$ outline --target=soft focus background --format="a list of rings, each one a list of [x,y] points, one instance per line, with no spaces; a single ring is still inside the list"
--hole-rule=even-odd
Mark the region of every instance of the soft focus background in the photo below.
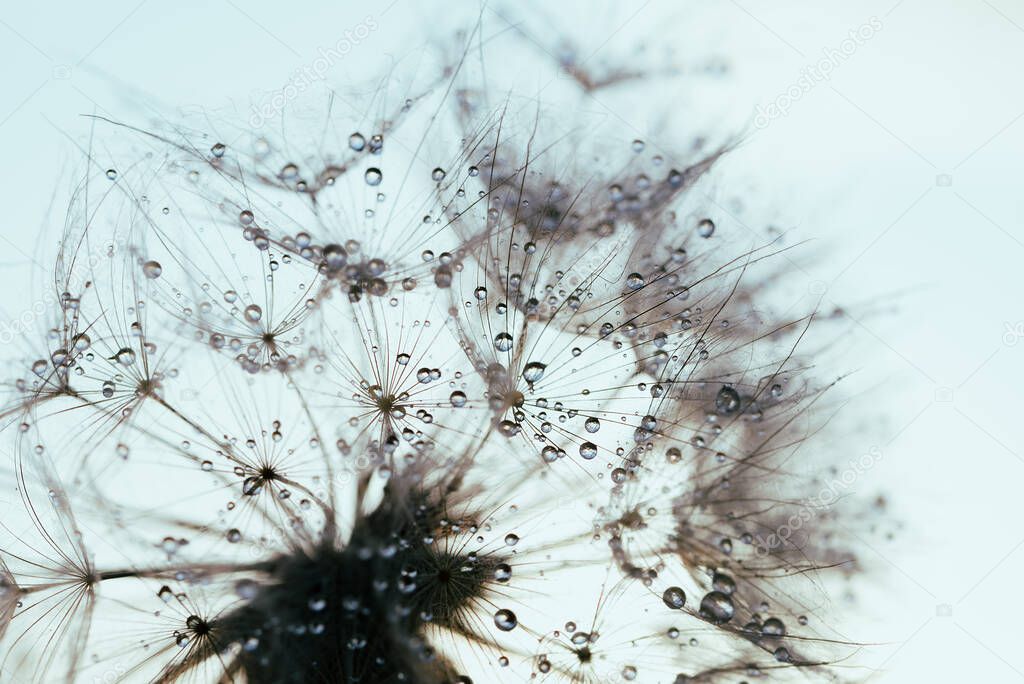
[[[1024,654],[1018,645],[1021,600],[1013,583],[1024,571],[1024,520],[1017,513],[1024,458],[1021,381],[1024,376],[1024,310],[1021,268],[1024,246],[1019,185],[1024,171],[1024,3],[1020,0],[742,1],[613,4],[495,2],[485,6],[411,2],[339,3],[314,0],[299,4],[216,1],[19,4],[0,9],[0,151],[9,169],[1,186],[0,341],[15,345],[19,319],[30,307],[31,284],[43,283],[64,217],[64,192],[83,164],[94,113],[141,125],[185,111],[231,112],[242,119],[321,56],[317,49],[348,43],[345,52],[317,77],[334,89],[415,67],[427,54],[458,54],[454,29],[478,27],[481,45],[470,52],[469,65],[493,88],[549,103],[573,83],[550,79],[551,61],[574,50],[578,62],[599,72],[609,66],[660,72],[655,85],[631,84],[571,100],[620,127],[624,144],[636,137],[655,145],[698,133],[743,140],[716,175],[724,196],[743,198],[743,207],[721,203],[720,230],[762,232],[769,223],[810,244],[793,266],[807,281],[796,297],[841,309],[835,353],[820,374],[853,374],[840,385],[850,437],[831,445],[843,463],[877,448],[883,457],[850,486],[850,494],[885,497],[892,540],[862,539],[859,553],[876,574],[851,602],[836,598],[842,633],[871,645],[864,651],[865,677],[880,682],[1024,681]],[[580,113],[566,107],[567,126]]]

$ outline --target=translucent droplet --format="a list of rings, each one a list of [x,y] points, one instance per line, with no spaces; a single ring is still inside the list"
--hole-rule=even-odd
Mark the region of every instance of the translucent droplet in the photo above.
[[[764,621],[762,628],[762,633],[764,636],[775,637],[779,637],[784,636],[786,632],[784,623],[777,618],[770,618]]]
[[[465,393],[460,391],[453,391],[450,396],[450,402],[452,406],[457,408],[465,406],[467,401],[467,397]]]
[[[583,442],[579,448],[580,455],[585,459],[590,460],[596,457],[598,452],[597,447],[593,442]]]
[[[584,425],[585,430],[589,433],[595,433],[599,431],[600,427],[600,422],[598,418],[592,417],[588,417],[585,422]]]
[[[382,180],[382,175],[381,170],[375,167],[371,167],[366,170],[364,174],[365,182],[370,186],[378,186]]]
[[[662,599],[666,606],[672,609],[682,609],[685,604],[685,593],[679,586],[671,586],[664,591]]]
[[[506,563],[500,563],[494,567],[494,579],[498,582],[505,583],[509,581],[512,575],[512,569],[510,565]]]
[[[335,244],[329,244],[323,247],[323,252],[324,261],[328,269],[332,271],[336,271],[342,268],[347,263],[347,253],[341,245]]]
[[[362,151],[366,145],[366,141],[363,135],[357,132],[351,134],[349,137],[349,147],[354,151]]]
[[[262,308],[254,304],[246,307],[244,311],[245,320],[251,323],[256,323],[260,321],[262,317]]]
[[[494,615],[494,621],[499,630],[508,631],[514,630],[518,623],[515,615],[511,610],[505,609],[499,609]]]
[[[159,278],[162,273],[162,267],[160,263],[150,259],[143,264],[143,272],[146,278],[151,279]]]
[[[546,369],[546,365],[538,362],[530,362],[525,367],[523,373],[523,378],[529,383],[535,383],[542,379]]]
[[[134,351],[128,348],[122,348],[114,355],[113,359],[119,364],[123,366],[129,366],[134,364],[136,356]]]
[[[724,385],[717,394],[715,402],[716,408],[719,413],[726,414],[734,413],[740,407],[740,398],[738,393],[732,388]]]
[[[735,593],[736,585],[732,577],[721,572],[717,572],[713,574],[712,583],[712,588],[716,591],[728,595]]]
[[[697,226],[697,232],[700,237],[705,238],[711,237],[715,230],[715,224],[709,219],[702,219]]]
[[[735,608],[731,598],[727,595],[721,592],[713,591],[704,596],[701,602],[699,612],[700,616],[707,620],[716,624],[721,624],[731,620],[735,612]]]
[[[511,335],[505,332],[501,332],[496,335],[494,339],[494,345],[497,350],[503,352],[510,350],[513,345],[513,339]]]

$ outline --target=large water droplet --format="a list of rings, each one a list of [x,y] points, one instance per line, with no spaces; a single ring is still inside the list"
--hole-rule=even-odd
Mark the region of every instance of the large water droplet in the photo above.
[[[150,259],[143,264],[143,272],[146,278],[151,279],[159,278],[162,273],[162,267],[160,263]]]
[[[546,371],[546,365],[538,362],[530,362],[525,367],[523,373],[523,378],[531,384],[540,381]]]
[[[704,596],[701,602],[699,612],[700,616],[707,620],[716,624],[721,624],[731,620],[735,612],[735,608],[731,598],[727,595],[721,592],[713,591]]]
[[[685,593],[679,586],[671,586],[665,590],[662,597],[665,605],[672,609],[682,609],[685,604]]]
[[[513,345],[513,339],[511,335],[505,332],[501,332],[496,335],[494,339],[494,345],[497,350],[503,352],[510,350]]]
[[[494,615],[494,621],[499,630],[508,631],[514,630],[518,623],[515,615],[511,610],[505,609],[499,609]]]

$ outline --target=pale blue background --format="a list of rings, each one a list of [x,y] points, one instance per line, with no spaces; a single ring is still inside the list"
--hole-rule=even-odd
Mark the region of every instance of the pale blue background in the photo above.
[[[834,445],[852,458],[878,445],[884,460],[853,485],[861,494],[888,493],[892,517],[907,525],[892,544],[871,541],[862,553],[886,574],[864,594],[843,629],[856,638],[882,643],[864,655],[868,665],[884,668],[872,681],[1024,681],[1019,622],[1024,606],[1017,587],[1024,570],[1024,523],[1019,504],[1024,467],[1024,423],[1021,419],[1024,340],[1004,333],[1023,327],[1024,181],[1024,4],[1021,0],[726,2],[647,3],[612,12],[575,4],[557,13],[541,4],[493,4],[481,12],[487,36],[507,30],[507,17],[530,15],[533,27],[550,22],[552,39],[563,29],[593,51],[644,42],[654,51],[667,44],[683,62],[718,57],[732,68],[727,79],[698,79],[654,92],[634,111],[617,112],[645,138],[643,111],[686,101],[680,115],[738,130],[751,125],[755,104],[767,104],[855,28],[876,15],[884,27],[780,118],[752,136],[723,166],[720,181],[749,187],[750,203],[800,238],[816,238],[816,258],[804,266],[809,297],[826,290],[825,306],[842,303],[853,316],[834,373],[855,370],[847,414],[863,417],[862,441]],[[89,124],[80,114],[137,115],[140,100],[167,114],[178,107],[247,108],[253,96],[276,88],[369,14],[379,29],[329,71],[330,81],[362,80],[434,46],[455,25],[468,25],[478,8],[452,9],[451,3],[213,2],[8,3],[0,11],[0,154],[5,162],[0,218],[0,320],[13,320],[26,305],[26,281],[40,282],[64,207],[47,208],[83,161],[73,142],[85,143]],[[500,74],[510,60],[493,60],[489,68]],[[528,86],[535,73],[514,75]]]

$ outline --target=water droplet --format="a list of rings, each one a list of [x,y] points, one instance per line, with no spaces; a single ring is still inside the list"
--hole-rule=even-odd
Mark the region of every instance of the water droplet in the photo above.
[[[134,364],[136,356],[134,351],[128,348],[122,348],[111,358],[122,366],[129,366]]]
[[[378,186],[382,180],[382,175],[381,170],[375,167],[371,167],[366,170],[364,174],[365,183],[370,186]]]
[[[579,448],[580,455],[585,459],[590,460],[596,457],[598,452],[597,447],[593,442],[583,442]]]
[[[665,605],[672,609],[682,609],[685,604],[685,593],[679,586],[671,586],[664,591],[662,599]]]
[[[726,594],[715,591],[706,594],[702,600],[699,611],[700,616],[707,620],[716,624],[721,624],[731,620],[735,612],[735,608],[731,598]]]
[[[347,253],[341,245],[335,244],[329,244],[323,247],[323,255],[325,264],[330,271],[336,271],[342,268],[347,263]]]
[[[715,224],[709,219],[702,219],[697,226],[697,232],[700,237],[704,238],[708,238],[712,236],[715,230]]]
[[[740,398],[738,393],[732,388],[724,385],[717,394],[715,402],[716,408],[719,413],[726,414],[734,413],[740,407]]]
[[[351,134],[349,137],[349,147],[354,151],[358,152],[363,150],[366,145],[366,141],[363,135],[357,132]]]
[[[499,609],[494,615],[494,621],[499,630],[508,631],[514,630],[518,623],[515,615],[511,610],[505,609]]]
[[[728,595],[735,593],[736,585],[732,577],[723,573],[716,572],[713,576],[712,581],[712,588],[716,591]]]
[[[523,373],[523,378],[530,384],[540,381],[544,375],[546,369],[546,365],[538,362],[530,362],[525,367]]]
[[[503,352],[510,350],[513,345],[513,339],[511,335],[505,332],[501,332],[496,335],[494,339],[494,345],[497,350]]]
[[[143,268],[143,272],[146,278],[151,279],[159,278],[162,273],[162,267],[160,263],[153,260],[149,260],[144,263]]]
[[[599,431],[600,427],[600,422],[598,418],[592,417],[588,417],[585,422],[584,425],[585,430],[589,433],[595,433]]]
[[[262,317],[262,308],[254,304],[246,307],[244,311],[245,320],[251,323],[256,323],[260,321]]]

